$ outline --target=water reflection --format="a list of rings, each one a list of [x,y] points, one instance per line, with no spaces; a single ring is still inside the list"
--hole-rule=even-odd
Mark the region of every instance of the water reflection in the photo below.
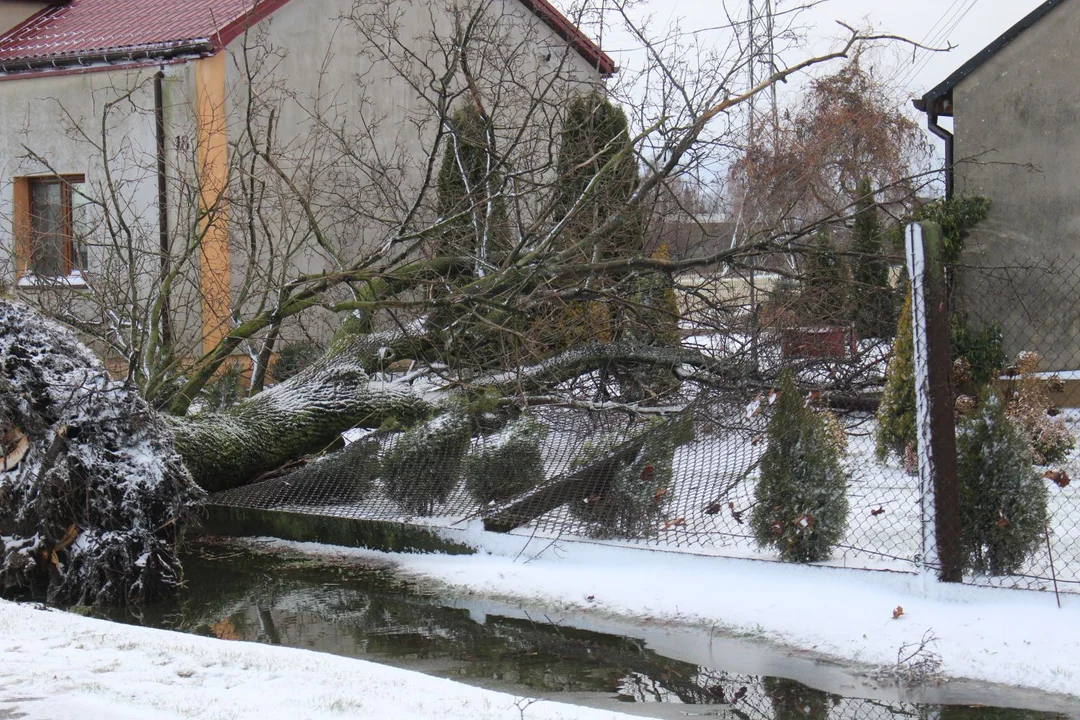
[[[751,720],[915,718],[929,720],[1049,720],[1063,715],[979,707],[934,707],[848,698],[823,692],[787,679],[729,673],[664,657],[637,639],[558,626],[537,618],[475,617],[468,610],[416,591],[387,572],[305,557],[255,552],[231,544],[194,546],[184,561],[186,589],[169,603],[143,608],[139,616],[113,615],[114,619],[219,637],[298,647],[377,661],[522,694],[559,698],[567,694],[609,702],[653,703],[658,715],[675,717],[662,709],[693,704],[696,715]]]

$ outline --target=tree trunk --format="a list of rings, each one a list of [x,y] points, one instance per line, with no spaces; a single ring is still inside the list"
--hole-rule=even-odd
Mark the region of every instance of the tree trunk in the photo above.
[[[386,382],[373,380],[365,368],[364,357],[370,344],[365,342],[316,363],[288,380],[236,405],[228,411],[189,418],[168,418],[177,448],[197,484],[205,490],[213,492],[248,483],[265,473],[305,455],[324,450],[339,440],[341,432],[354,427],[377,428],[390,419],[407,424],[426,416],[436,406],[408,382]]]

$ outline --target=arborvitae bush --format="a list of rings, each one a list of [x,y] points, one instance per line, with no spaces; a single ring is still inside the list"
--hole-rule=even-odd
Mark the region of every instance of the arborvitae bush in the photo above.
[[[844,534],[848,515],[847,483],[836,441],[823,417],[808,406],[791,373],[786,371],[781,376],[778,390],[780,395],[774,404],[767,431],[768,447],[762,458],[751,523],[757,541],[761,546],[775,548],[784,561],[811,562],[827,559]]]
[[[632,457],[619,463],[614,470],[606,490],[571,504],[571,513],[589,524],[589,535],[600,538],[636,538],[655,534],[665,520],[664,511],[671,498],[674,479],[673,459],[676,448],[694,439],[693,417],[687,414],[674,419],[656,421],[643,430],[643,442],[639,451]],[[619,442],[610,438],[596,442],[588,442],[571,463],[571,470],[580,469],[606,456]]]
[[[574,97],[568,104],[560,138],[560,145],[556,163],[559,191],[556,201],[556,217],[560,218],[574,208],[574,216],[568,220],[560,244],[568,246],[593,231],[621,209],[624,214],[624,220],[596,243],[600,259],[641,254],[644,248],[644,232],[641,211],[624,207],[639,184],[639,173],[636,157],[633,151],[628,120],[623,110],[602,93],[593,92]],[[583,261],[592,262],[591,252],[581,257]]]
[[[859,334],[864,337],[887,337],[895,320],[894,293],[889,281],[889,262],[884,252],[881,227],[877,217],[877,210],[872,187],[869,180],[863,180],[859,185],[852,252],[853,256],[851,274],[852,283],[849,301],[854,323]]]
[[[954,361],[962,360],[967,363],[970,382],[977,395],[977,389],[999,377],[1006,360],[1002,345],[1003,341],[1000,325],[992,324],[977,326],[970,320],[966,314],[957,312],[950,317],[950,338],[951,356]]]
[[[846,325],[847,305],[847,296],[849,285],[846,267],[838,256],[830,234],[826,228],[815,234],[813,242],[807,250],[804,266],[804,275],[799,305],[799,314],[806,322],[816,325]]]
[[[641,209],[626,206],[639,184],[639,172],[627,118],[623,110],[603,93],[590,92],[572,98],[567,105],[559,140],[556,162],[557,186],[552,219],[561,220],[570,213],[552,249],[560,251],[578,250],[574,261],[587,263],[619,257],[639,257],[645,252],[645,226]],[[624,320],[631,311],[624,310],[617,301],[585,299],[562,303],[544,303],[537,309],[528,333],[543,353],[563,349],[604,336],[617,340],[616,331],[627,324]],[[612,279],[598,276],[589,281],[595,297],[618,298],[636,293],[630,282],[616,289]],[[600,236],[594,236],[588,244],[582,241],[610,219],[615,212],[622,212],[622,221]]]
[[[678,324],[680,314],[674,287],[669,277],[659,272],[649,272],[637,278],[634,284],[633,305],[623,312],[626,317],[624,323],[627,327],[619,336],[640,344],[677,345],[681,339]],[[670,253],[667,245],[662,245],[651,255],[653,259],[670,260]]]
[[[467,413],[457,409],[453,409],[403,432],[384,454],[382,461],[382,476],[387,496],[401,505],[407,512],[418,515],[430,515],[436,505],[445,502],[457,484],[463,456],[471,441],[471,422]]]
[[[898,320],[896,334],[886,372],[885,386],[877,415],[878,424],[876,435],[878,460],[884,461],[890,453],[902,459],[908,455],[909,449],[916,447],[916,397],[914,371],[914,358],[911,311],[912,297],[910,289],[905,298]]]
[[[470,103],[463,106],[454,113],[450,122],[454,132],[446,138],[442,161],[436,183],[438,210],[443,217],[460,216],[447,225],[440,239],[439,248],[442,254],[480,256],[508,249],[510,243],[505,201],[497,192],[502,181],[494,166],[497,160],[489,150],[488,122],[480,113],[475,105]],[[487,247],[481,247],[481,240],[487,239]]]
[[[1006,404],[993,389],[983,392],[978,410],[962,421],[957,432],[957,449],[961,539],[966,552],[968,569],[991,575],[1006,575],[1018,572],[1028,557],[1040,547],[1048,516],[1046,483],[1034,469],[1028,442],[1006,415]]]
[[[466,479],[466,486],[472,497],[480,504],[504,501],[531,489],[544,481],[545,475],[541,445],[547,429],[534,418],[525,417],[509,425],[494,435],[484,438],[479,446],[465,457],[462,469]]]

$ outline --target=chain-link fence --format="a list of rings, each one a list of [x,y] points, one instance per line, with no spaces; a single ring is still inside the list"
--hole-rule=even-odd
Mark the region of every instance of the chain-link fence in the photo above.
[[[210,499],[214,505],[402,523],[427,529],[461,529],[478,522],[488,530],[545,539],[578,539],[725,556],[809,562],[908,572],[939,569],[932,485],[920,477],[919,443],[882,440],[879,400],[895,338],[858,338],[850,326],[809,327],[763,321],[760,315],[723,326],[697,325],[681,342],[715,361],[702,381],[659,408],[641,401],[631,410],[602,399],[612,374],[599,370],[576,379],[555,404],[534,406],[519,414],[446,412],[413,428],[352,432],[346,449]],[[1080,473],[1074,439],[1080,428],[1080,411],[1069,407],[1080,399],[1080,346],[1068,292],[1080,279],[1080,262],[1073,260],[1022,268],[959,268],[950,279],[957,305],[951,325],[954,391],[961,395],[956,404],[959,521],[950,527],[964,564],[964,581],[1011,587],[1080,591],[1080,507],[1067,477]],[[989,446],[1034,434],[1027,460],[999,454]],[[995,427],[995,402],[1010,422]],[[783,390],[786,373],[799,389]],[[674,368],[681,377],[695,369]],[[981,452],[991,460],[971,461]]]
[[[800,379],[799,404],[814,407],[823,440],[836,452],[838,474],[846,480],[846,492],[841,492],[842,517],[830,519],[820,497],[810,497],[782,523],[806,532],[833,523],[831,549],[812,558],[838,564],[898,570],[912,570],[920,549],[918,478],[904,468],[904,458],[877,459],[874,411],[853,388],[871,375],[880,386],[889,341],[862,341],[839,357],[806,357],[790,352],[790,337],[777,330],[763,330],[757,337],[755,349],[764,379],[745,376],[719,380],[680,398],[686,409],[670,414],[573,407],[541,407],[488,428],[446,415],[410,431],[355,431],[345,449],[283,474],[213,496],[211,504],[453,528],[479,521],[489,530],[549,538],[573,538],[658,547],[737,557],[776,558],[784,550],[770,539],[758,495],[764,457],[769,446],[769,427],[779,408],[777,370],[788,368]],[[686,337],[685,343],[715,357],[742,358],[748,348],[729,349],[731,338],[705,333]],[[603,374],[596,373],[582,381],[582,397],[594,397]],[[790,540],[787,528],[774,534]]]
[[[958,474],[961,488],[961,522],[967,525],[990,525],[995,536],[982,543],[982,567],[967,576],[979,583],[1038,589],[1080,590],[1080,497],[1072,480],[1080,471],[1077,439],[1080,435],[1080,296],[1080,257],[1033,258],[1023,266],[961,266],[954,273],[952,338],[954,387],[957,397]],[[1010,436],[998,434],[994,467],[973,457],[987,428],[986,394],[995,394],[1019,449],[1028,453],[1014,472],[1002,471],[1015,462],[1005,450],[1010,447]],[[985,487],[981,501],[962,494]],[[979,470],[985,479],[980,483],[976,478]]]

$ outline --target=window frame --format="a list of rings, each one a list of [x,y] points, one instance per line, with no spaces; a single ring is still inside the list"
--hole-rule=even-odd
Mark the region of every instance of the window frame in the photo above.
[[[84,268],[75,265],[75,249],[74,186],[85,183],[85,176],[81,174],[40,174],[13,178],[16,282],[19,287],[49,286],[54,285],[85,286]],[[62,228],[64,275],[38,275],[32,271],[34,245],[35,241],[32,218],[32,186],[36,183],[60,184]]]

